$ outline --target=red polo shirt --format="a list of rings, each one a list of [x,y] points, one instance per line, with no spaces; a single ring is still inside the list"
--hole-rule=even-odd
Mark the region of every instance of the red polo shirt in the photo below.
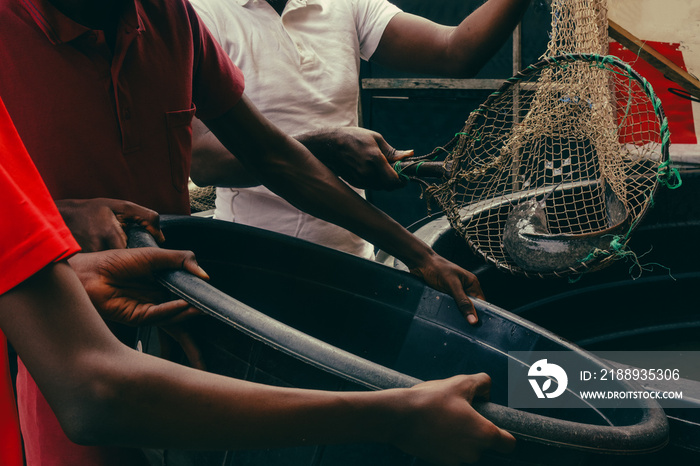
[[[0,198],[0,222],[4,225],[12,224],[12,228],[0,228],[0,271],[0,294],[7,292],[52,262],[64,259],[78,251],[78,246],[65,225],[17,133],[0,99]],[[7,350],[4,335],[0,331],[0,463],[4,466],[21,466],[23,462],[13,391],[8,369]]]
[[[103,32],[85,27],[69,19],[45,0],[0,0],[0,93],[30,154],[54,199],[107,197],[129,200],[163,213],[189,213],[187,184],[191,153],[191,118],[195,114],[204,119],[217,117],[235,105],[243,91],[242,75],[210,35],[186,0],[125,0],[112,49]],[[19,407],[28,465],[135,465],[141,462],[136,451],[78,447],[64,436],[55,417],[21,364],[18,376]]]
[[[0,92],[19,133],[54,199],[108,197],[129,200],[163,213],[189,213],[187,185],[191,152],[191,118],[195,113],[203,119],[220,116],[238,101],[243,91],[243,76],[214,40],[185,0],[147,0],[125,1],[113,53],[102,31],[89,29],[69,19],[45,0],[0,0],[0,64]]]

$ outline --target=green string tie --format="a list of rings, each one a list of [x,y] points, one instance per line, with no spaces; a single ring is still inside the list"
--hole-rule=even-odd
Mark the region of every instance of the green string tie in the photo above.
[[[398,174],[399,177],[407,181],[410,181],[410,177],[403,173],[403,168],[401,164],[401,161],[396,161],[393,166],[394,171]]]
[[[628,235],[624,236],[617,235],[613,237],[610,243],[609,250],[604,250],[596,248],[583,259],[580,262],[585,263],[600,256],[607,256],[614,255],[620,258],[636,256],[634,252],[626,249],[626,243]]]
[[[610,243],[610,247],[614,253],[618,256],[623,257],[635,254],[632,251],[626,250],[626,242],[623,242],[623,240],[626,241],[628,234],[624,237],[617,235],[619,236],[614,236]]]
[[[556,59],[556,58],[552,56],[548,58],[557,66],[563,69],[567,69],[569,64],[567,63],[560,64]]]
[[[669,189],[674,190],[680,188],[682,185],[682,181],[679,170],[671,165],[671,161],[667,160],[659,165],[657,176],[658,181]]]
[[[473,139],[476,141],[481,141],[481,134],[479,130],[474,130],[470,133],[462,132],[455,133],[455,137],[460,136],[465,136]]]

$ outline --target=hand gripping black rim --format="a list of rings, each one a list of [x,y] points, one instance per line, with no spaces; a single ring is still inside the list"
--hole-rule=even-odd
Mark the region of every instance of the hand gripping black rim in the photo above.
[[[362,358],[301,332],[262,313],[226,294],[204,281],[184,271],[172,271],[158,275],[158,281],[176,295],[189,302],[202,311],[256,340],[314,367],[371,390],[412,387],[422,381],[415,378]],[[637,424],[626,426],[600,426],[557,419],[514,409],[493,403],[476,401],[472,404],[478,412],[498,426],[510,432],[517,438],[531,442],[593,453],[620,454],[642,454],[657,451],[668,443],[668,422],[663,410],[654,402],[648,402],[643,419]],[[128,247],[158,247],[154,238],[139,226],[129,229]],[[478,300],[473,300],[478,311],[494,307],[488,303]]]

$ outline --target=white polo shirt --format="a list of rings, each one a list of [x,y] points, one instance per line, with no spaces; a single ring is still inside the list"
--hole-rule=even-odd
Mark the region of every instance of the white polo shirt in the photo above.
[[[291,136],[330,126],[356,126],[358,122],[359,76],[360,59],[367,59],[374,53],[388,22],[401,10],[385,0],[289,0],[281,16],[264,0],[190,0],[200,17],[236,65],[243,71],[246,81],[245,93],[269,120]],[[301,212],[263,186],[251,188],[218,188],[215,217],[279,232],[365,257],[372,257],[373,246],[341,228]]]

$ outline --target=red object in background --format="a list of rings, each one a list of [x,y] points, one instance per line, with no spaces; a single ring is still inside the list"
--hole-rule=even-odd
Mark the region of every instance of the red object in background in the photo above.
[[[676,144],[697,144],[698,142],[696,134],[691,101],[672,93],[669,88],[682,90],[681,86],[668,79],[658,70],[631,51],[616,42],[611,42],[609,53],[630,64],[634,70],[650,82],[656,94],[662,102],[663,108],[669,122],[669,128],[671,135],[671,143]],[[647,41],[646,44],[663,55],[681,68],[687,71],[684,61],[682,52],[678,43],[671,43]]]

